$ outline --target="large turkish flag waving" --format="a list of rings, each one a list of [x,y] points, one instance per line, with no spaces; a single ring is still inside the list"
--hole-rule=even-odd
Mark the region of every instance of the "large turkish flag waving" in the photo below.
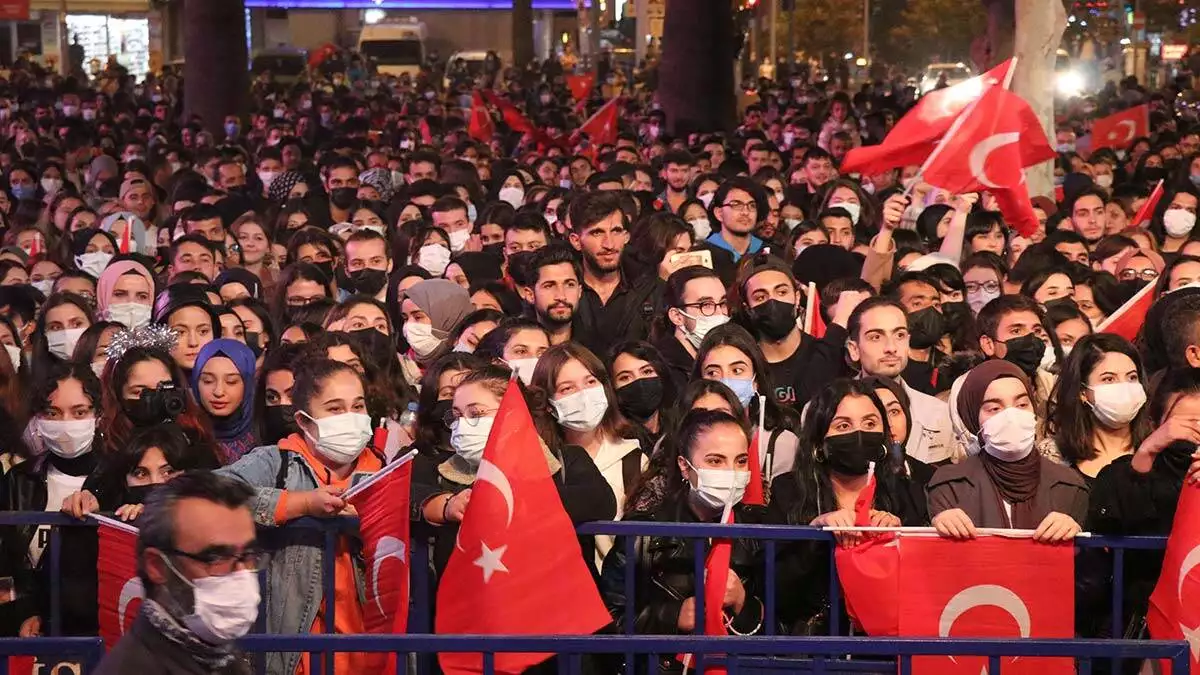
[[[906,115],[902,117],[879,145],[850,149],[839,168],[840,173],[859,173],[865,175],[875,175],[897,167],[922,164],[933,151],[938,140],[944,135],[967,106],[991,88],[1005,83],[1013,62],[1009,59],[986,73],[949,87],[933,91],[923,96]]]
[[[586,121],[581,126],[573,137],[575,140],[579,135],[587,134],[593,148],[604,145],[616,143],[618,136],[618,123],[621,99],[618,97],[611,100],[602,107]]]
[[[1182,488],[1159,579],[1150,599],[1147,621],[1152,637],[1159,640],[1186,640],[1190,647],[1192,672],[1200,672],[1200,583],[1200,574],[1195,570],[1200,563],[1200,487],[1185,484]]]
[[[144,594],[143,585],[137,573],[137,528],[106,518],[95,518],[101,522],[98,528],[99,549],[97,563],[98,583],[99,633],[104,640],[107,648],[111,649],[130,628],[139,611]]]
[[[1143,104],[1095,121],[1091,129],[1092,150],[1108,147],[1117,148],[1126,148],[1136,138],[1149,135],[1149,104]]]
[[[579,635],[595,633],[611,620],[582,555],[573,526],[563,507],[542,450],[540,440],[519,387],[510,385],[501,403],[479,467],[454,550],[439,585],[437,599],[436,632],[440,634],[548,634]],[[518,673],[552,655],[542,653],[496,653],[494,666],[497,673]],[[445,673],[482,673],[482,655],[477,653],[441,653],[438,658]]]
[[[476,140],[483,142],[490,142],[495,132],[494,123],[480,93],[476,90],[472,94],[472,102],[468,130],[469,135]]]

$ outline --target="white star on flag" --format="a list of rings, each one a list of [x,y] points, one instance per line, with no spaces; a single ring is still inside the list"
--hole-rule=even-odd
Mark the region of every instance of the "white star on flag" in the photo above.
[[[480,557],[475,560],[473,564],[479,567],[483,570],[483,578],[485,583],[489,582],[491,577],[495,572],[500,571],[508,573],[508,569],[503,563],[501,559],[507,548],[507,545],[502,545],[495,549],[491,549],[482,541],[481,546],[482,552]]]
[[[1190,629],[1180,624],[1181,631],[1185,639],[1189,645],[1193,661],[1200,659],[1200,626]]]

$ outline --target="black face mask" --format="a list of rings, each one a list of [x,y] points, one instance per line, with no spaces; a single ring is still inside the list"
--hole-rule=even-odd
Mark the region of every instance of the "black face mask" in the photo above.
[[[1028,375],[1034,374],[1041,363],[1046,347],[1045,343],[1035,334],[1031,333],[1018,338],[1013,338],[1004,342],[1007,348],[1004,359],[1015,365]]]
[[[616,390],[616,395],[619,409],[625,414],[634,419],[641,421],[648,420],[661,406],[663,394],[663,386],[660,377],[649,377],[636,380]]]
[[[1160,167],[1144,167],[1141,172],[1141,175],[1144,180],[1148,182],[1156,182],[1165,179],[1167,175],[1167,169]]]
[[[946,332],[951,332],[956,330],[960,327],[973,321],[969,306],[966,302],[961,301],[959,302],[944,302],[941,306],[944,325]]]
[[[386,286],[388,280],[387,271],[367,268],[351,272],[346,276],[346,289],[350,292],[374,296]]]
[[[748,313],[754,329],[759,336],[775,343],[787,337],[796,327],[797,310],[794,304],[772,299],[749,309]]]
[[[300,430],[294,419],[295,407],[291,405],[279,405],[275,406],[266,406],[264,413],[264,433],[267,437],[261,440],[265,443],[275,443],[295,433],[300,433]]]
[[[127,415],[136,426],[143,427],[151,426],[164,422],[175,420],[186,408],[186,394],[172,384],[160,384],[156,389],[143,389],[138,399],[124,399],[124,408]]]
[[[847,434],[826,437],[824,441],[825,460],[832,471],[845,476],[861,476],[868,472],[870,462],[880,462],[885,458],[887,451],[887,443],[883,432],[873,432],[857,431]]]
[[[503,242],[496,242],[498,243],[487,244],[482,246],[483,252],[499,258],[503,258],[503,254],[504,246]]]
[[[313,265],[319,269],[329,281],[334,279],[334,272],[333,261],[325,261],[323,262],[314,262]]]
[[[446,429],[444,422],[447,414],[452,410],[453,404],[453,399],[447,399],[443,400],[438,400],[430,410],[430,415],[434,423],[434,428]]]
[[[1077,308],[1076,302],[1071,297],[1063,297],[1047,301],[1043,303],[1046,309],[1049,310],[1056,307],[1066,307]]]
[[[143,504],[154,490],[160,487],[160,483],[140,486],[129,486],[125,488],[125,494],[124,503],[129,504]]]
[[[264,349],[260,344],[261,337],[262,333],[253,331],[245,331],[244,338],[247,345],[250,348],[256,359],[263,355]]]
[[[330,193],[330,201],[333,206],[340,210],[349,210],[357,198],[358,188],[344,187],[333,189]]]
[[[936,308],[931,306],[908,315],[908,322],[910,337],[910,346],[917,349],[927,349],[933,347],[945,333],[943,314]]]
[[[158,246],[156,250],[157,259],[160,264],[164,263],[169,260],[170,256],[170,246]]]

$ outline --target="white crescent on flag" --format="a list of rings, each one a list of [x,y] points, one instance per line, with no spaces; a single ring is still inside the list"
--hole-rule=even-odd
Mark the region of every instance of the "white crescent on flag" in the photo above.
[[[144,588],[140,578],[135,577],[126,581],[120,592],[118,600],[118,619],[121,635],[126,634],[126,620],[125,615],[129,605],[134,599],[140,599],[144,598]]]
[[[1017,621],[1020,638],[1029,638],[1031,633],[1031,618],[1027,606],[1019,596],[1007,587],[996,585],[985,584],[970,587],[953,596],[946,605],[939,619],[939,637],[948,637],[955,621],[970,609],[980,606],[995,606],[1009,613]],[[986,666],[980,675],[986,675],[987,671]],[[955,657],[949,657],[953,662]]]
[[[380,538],[376,546],[373,558],[372,575],[372,594],[381,615],[385,614],[379,594],[379,573],[383,562],[389,558],[394,558],[403,562],[406,554],[406,543],[396,538],[388,535]]]
[[[1133,139],[1136,133],[1136,123],[1131,120],[1123,120],[1118,123],[1118,128],[1126,130],[1123,137],[1118,138],[1115,133],[1110,132],[1108,140],[1120,143],[1127,143]]]
[[[973,176],[983,185],[989,188],[998,188],[999,186],[990,180],[986,173],[986,162],[991,153],[1002,147],[1019,142],[1021,135],[1017,132],[1005,132],[990,136],[979,143],[973,148],[968,158],[968,165]]]

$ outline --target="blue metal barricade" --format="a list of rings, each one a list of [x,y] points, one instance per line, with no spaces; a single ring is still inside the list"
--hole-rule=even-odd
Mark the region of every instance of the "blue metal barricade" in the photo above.
[[[83,673],[89,672],[104,655],[104,643],[99,637],[73,637],[71,638],[38,638],[34,639],[0,638],[0,675],[8,675],[8,656],[19,656],[50,657],[57,661],[74,660],[79,662]],[[56,673],[45,673],[45,675],[60,675]]]
[[[1107,651],[1064,651],[1055,655],[1089,658],[1173,658],[1163,653],[1121,651],[1153,643],[1126,641],[1021,641],[1013,642],[942,640],[888,641],[869,638],[848,642],[835,640],[841,623],[841,589],[836,574],[834,536],[817,528],[775,525],[699,524],[644,522],[596,522],[577,528],[580,535],[608,534],[624,537],[626,558],[625,601],[632,607],[635,589],[635,543],[638,536],[686,538],[694,540],[696,578],[703,578],[703,567],[709,540],[714,537],[762,540],[765,555],[764,626],[766,637],[724,639],[722,651],[745,656],[774,656],[791,653],[912,655],[952,653],[928,645],[981,649],[988,645],[1052,644],[1106,646]],[[796,649],[795,638],[773,638],[777,615],[775,562],[777,545],[800,541],[825,542],[829,547],[830,641],[804,642],[804,649]],[[411,544],[409,634],[422,636],[416,643],[396,642],[364,643],[396,645],[395,650],[424,655],[423,664],[430,665],[430,655],[438,649],[411,649],[408,644],[430,644],[433,606],[429,540],[414,532]],[[572,640],[604,640],[605,649],[564,650],[558,647],[544,650],[571,653],[623,652],[626,656],[627,672],[632,673],[632,663],[637,652],[658,650],[662,640],[672,640],[676,647],[664,647],[659,651],[676,653],[703,634],[703,593],[695,594],[696,637],[654,638],[650,636],[633,636],[634,612],[626,612],[620,630],[626,635],[583,638],[543,638],[559,645],[573,645]],[[59,568],[61,557],[59,527],[96,526],[93,520],[80,521],[61,514],[38,512],[0,512],[0,526],[51,525],[49,565],[51,615],[48,630],[52,637],[61,634]],[[1113,595],[1111,605],[1113,635],[1121,635],[1123,611],[1124,551],[1163,549],[1166,540],[1162,537],[1086,537],[1075,540],[1077,548],[1106,549],[1113,551]],[[253,651],[302,651],[321,654],[336,651],[377,651],[335,641],[349,638],[333,635],[335,622],[332,603],[327,603],[322,628],[327,636],[251,636],[247,642]],[[325,519],[301,518],[284,527],[322,530],[323,550],[323,597],[334,597],[334,554],[340,534],[357,532],[357,518],[342,517]],[[906,645],[914,651],[852,651],[844,646],[870,644]],[[731,650],[728,643],[765,645],[762,652]],[[509,637],[488,647],[494,651],[513,651]],[[435,644],[468,638],[437,636]],[[993,656],[1022,655],[1008,651],[986,652]],[[481,651],[469,648],[455,642],[456,650]],[[265,632],[261,618],[255,631]],[[352,638],[356,641],[385,638]],[[613,644],[629,648],[613,649]]]

